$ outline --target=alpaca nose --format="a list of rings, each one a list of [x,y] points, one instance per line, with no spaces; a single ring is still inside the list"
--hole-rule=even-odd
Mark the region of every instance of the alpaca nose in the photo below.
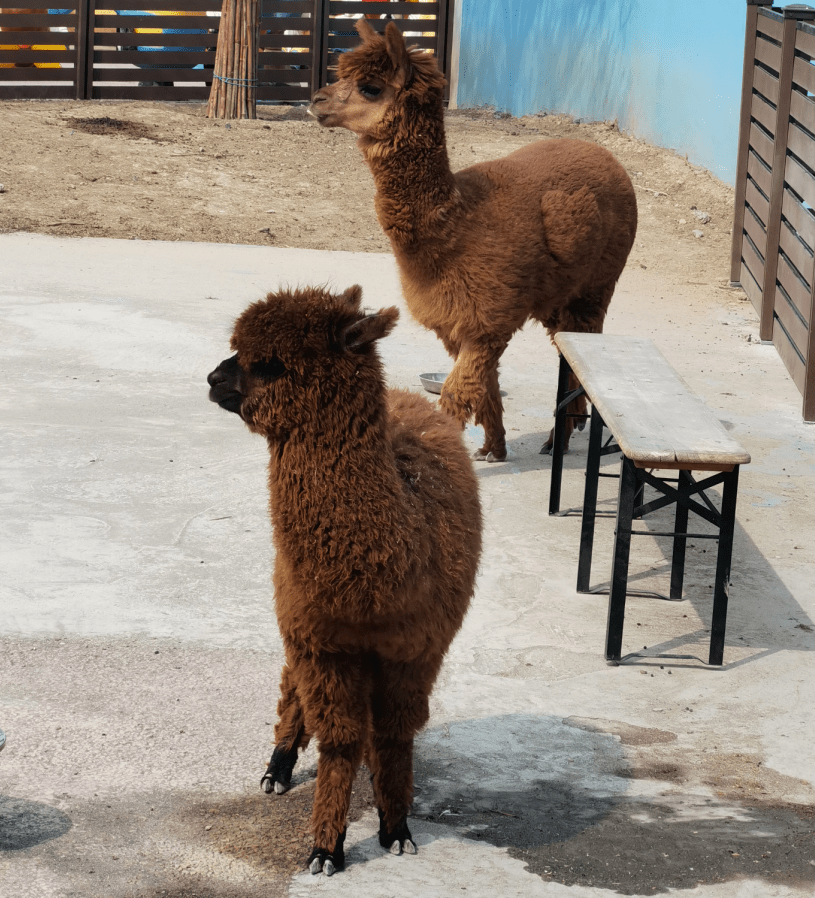
[[[214,387],[225,382],[226,376],[224,372],[219,368],[217,368],[208,374],[207,381],[210,387]]]

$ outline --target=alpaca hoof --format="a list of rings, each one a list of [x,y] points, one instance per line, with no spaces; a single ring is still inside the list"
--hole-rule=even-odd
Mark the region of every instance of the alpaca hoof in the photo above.
[[[335,872],[335,868],[333,861],[330,857],[322,858],[317,855],[311,862],[309,866],[309,872],[313,875],[323,872],[327,876],[331,876]]]
[[[398,851],[393,850],[395,846],[399,845],[397,840],[391,848],[391,853],[397,854],[406,853],[404,854],[416,855],[418,852],[415,843],[408,837],[400,846]]]
[[[297,759],[297,749],[288,749],[278,745],[274,750],[268,766],[260,782],[262,789],[267,795],[273,792],[281,796],[291,788],[292,772]]]
[[[343,869],[342,865],[325,849],[319,849],[315,848],[312,853],[309,859],[308,866],[309,871],[313,876],[321,872],[327,876],[331,876],[339,870]]]
[[[542,447],[539,454],[546,455],[551,455],[553,447],[551,443],[547,442]],[[564,446],[562,454],[564,455],[568,454],[569,450],[568,445]]]
[[[407,824],[406,818],[391,831],[386,830],[381,809],[380,812],[380,826],[379,837],[380,845],[385,848],[392,854],[397,856],[405,853],[414,855],[417,854],[417,848],[411,834]]]
[[[478,461],[485,461],[490,453],[482,448],[475,451],[472,455],[472,459]]]
[[[415,855],[418,853],[416,845],[410,837],[401,842],[399,839],[394,840],[389,849],[389,853],[393,855],[398,856],[404,853],[406,854]]]
[[[267,772],[261,780],[261,787],[266,794],[270,794],[273,792],[278,795],[284,794],[290,790],[291,786],[291,780],[284,781]]]
[[[491,451],[486,455],[486,461],[489,463],[496,463],[505,462],[507,457],[506,451],[500,456]]]
[[[335,872],[343,870],[345,865],[344,849],[345,831],[343,831],[338,838],[333,850],[323,849],[315,846],[307,861],[307,868],[313,876],[321,872],[327,876],[332,876]]]

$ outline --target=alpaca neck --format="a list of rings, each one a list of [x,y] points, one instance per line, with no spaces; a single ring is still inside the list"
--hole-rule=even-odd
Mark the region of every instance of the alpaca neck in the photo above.
[[[375,203],[378,220],[397,251],[415,252],[421,244],[442,237],[452,214],[461,202],[449,161],[440,111],[438,121],[419,120],[412,128],[399,128],[399,139],[379,142],[361,139],[359,145],[371,170],[377,191]]]

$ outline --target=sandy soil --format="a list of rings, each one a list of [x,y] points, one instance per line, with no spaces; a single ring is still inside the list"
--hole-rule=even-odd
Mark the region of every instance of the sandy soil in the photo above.
[[[226,122],[206,119],[203,103],[8,101],[0,103],[4,144],[0,162],[0,233],[20,230],[55,235],[215,242],[387,253],[389,246],[373,214],[373,182],[349,131],[320,129],[302,107],[260,106],[257,120]],[[568,136],[599,143],[612,151],[633,177],[639,201],[641,227],[628,265],[645,266],[682,283],[727,290],[733,191],[708,172],[671,152],[622,134],[613,123],[578,123],[565,116],[528,116],[519,120],[487,109],[450,111],[446,122],[452,169],[503,155],[537,139]]]

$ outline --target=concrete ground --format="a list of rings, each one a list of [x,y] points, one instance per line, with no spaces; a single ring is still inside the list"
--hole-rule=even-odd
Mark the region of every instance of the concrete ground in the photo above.
[[[314,766],[313,748],[301,762],[295,790],[282,798],[265,796],[257,786],[271,748],[281,650],[272,610],[264,443],[207,400],[206,374],[227,354],[231,323],[248,302],[283,283],[362,284],[368,307],[402,303],[391,256],[217,245],[58,239],[16,233],[0,236],[0,300],[3,335],[0,586],[0,725],[8,739],[0,760],[0,892],[11,897],[263,896],[565,896],[685,894],[710,898],[815,894],[815,697],[814,428],[801,423],[801,400],[773,347],[754,342],[755,314],[736,292],[668,282],[640,268],[624,273],[605,330],[649,335],[749,452],[753,462],[742,469],[724,667],[706,666],[714,544],[699,540],[689,549],[684,602],[629,599],[621,667],[603,661],[606,598],[575,594],[579,516],[548,517],[549,458],[537,453],[552,423],[557,359],[542,330],[530,327],[513,339],[501,368],[511,455],[506,464],[478,466],[485,517],[485,551],[475,600],[433,696],[431,722],[417,743],[414,830],[417,857],[386,856],[375,841],[376,817],[360,783],[348,839],[348,869],[329,879],[298,872],[311,842],[305,832]],[[421,390],[418,374],[450,370],[442,345],[405,313],[397,330],[380,345],[391,384]],[[670,542],[645,536],[634,543],[631,576],[638,586],[667,591]],[[582,433],[565,461],[564,506],[580,505],[587,436]],[[608,578],[613,521],[598,525],[593,580]],[[605,480],[602,504],[613,510],[615,482]]]

